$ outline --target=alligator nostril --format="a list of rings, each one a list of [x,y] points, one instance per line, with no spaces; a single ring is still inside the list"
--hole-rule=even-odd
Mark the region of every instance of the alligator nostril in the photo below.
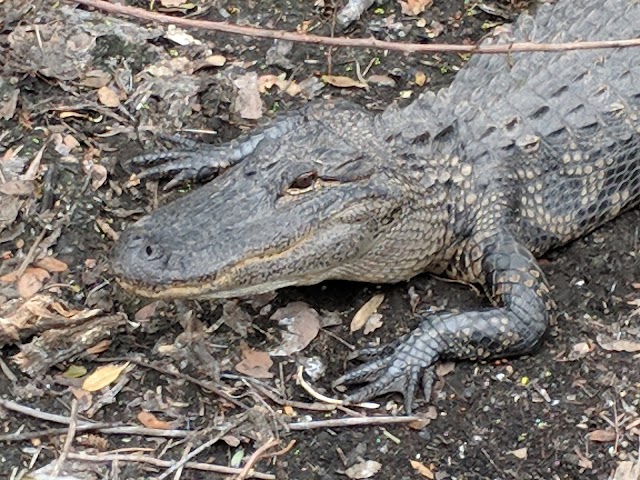
[[[151,244],[147,238],[147,241],[143,248],[142,247],[140,251],[143,256],[145,260],[152,261],[158,260],[164,258],[166,262],[166,257],[164,249],[159,245],[152,243]]]

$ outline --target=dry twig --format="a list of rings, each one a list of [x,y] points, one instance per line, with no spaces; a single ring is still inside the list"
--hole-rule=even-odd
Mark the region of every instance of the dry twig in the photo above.
[[[121,462],[143,463],[160,468],[170,468],[175,462],[139,455],[119,455],[115,454],[93,455],[81,454],[69,452],[68,459],[92,462],[109,463],[116,461]],[[234,475],[238,474],[243,470],[236,468],[197,462],[187,462],[184,467],[191,469],[228,475]],[[277,480],[275,475],[251,471],[247,478],[253,478],[265,480]]]
[[[520,52],[549,51],[561,51],[629,47],[640,47],[640,38],[632,39],[597,41],[586,41],[559,43],[547,43],[521,42],[508,44],[488,45],[428,44],[404,43],[378,40],[374,38],[355,38],[329,37],[253,27],[236,25],[225,22],[216,22],[183,18],[166,15],[101,0],[66,0],[120,15],[146,20],[155,23],[162,23],[175,25],[180,27],[216,31],[259,38],[275,39],[320,45],[366,48],[401,51],[409,53],[446,52],[489,54],[500,54]]]

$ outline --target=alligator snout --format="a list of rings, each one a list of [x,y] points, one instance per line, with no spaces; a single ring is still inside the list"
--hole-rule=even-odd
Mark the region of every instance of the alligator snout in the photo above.
[[[123,232],[115,245],[112,256],[112,264],[115,274],[128,283],[147,282],[154,279],[158,280],[163,277],[163,273],[168,264],[171,253],[166,249],[151,235],[143,230],[134,227]]]

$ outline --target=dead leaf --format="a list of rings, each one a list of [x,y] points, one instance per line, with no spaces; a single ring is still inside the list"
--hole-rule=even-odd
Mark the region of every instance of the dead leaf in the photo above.
[[[378,313],[373,313],[375,314],[370,315],[366,322],[363,331],[363,335],[367,335],[381,327],[383,324],[382,319],[382,315]]]
[[[381,463],[371,460],[366,460],[358,463],[345,470],[345,474],[352,479],[365,479],[373,477],[382,467]]]
[[[243,359],[235,366],[236,370],[241,373],[256,378],[262,378],[264,379],[273,378],[274,374],[268,370],[273,366],[273,362],[270,357],[269,353],[252,349],[245,344],[241,346],[241,350]]]
[[[7,195],[18,196],[29,196],[34,193],[35,189],[34,181],[24,180],[10,180],[0,184],[0,192]]]
[[[376,84],[376,85],[393,87],[397,84],[394,79],[386,75],[370,75],[367,79],[368,83]]]
[[[10,120],[14,116],[16,109],[20,91],[19,89],[10,87],[6,85],[6,90],[3,96],[0,96],[0,119],[6,120]]]
[[[240,117],[245,119],[256,120],[261,118],[263,113],[263,102],[260,96],[258,80],[258,75],[254,72],[250,72],[238,78],[233,83],[238,89],[238,93],[234,103],[234,111],[238,113]]]
[[[106,168],[102,165],[92,163],[89,168],[89,172],[91,177],[91,186],[94,191],[99,189],[106,181],[108,173]]]
[[[217,55],[211,55],[205,58],[205,64],[209,66],[213,66],[218,67],[224,66],[226,62],[226,58],[224,56],[216,54]]]
[[[584,455],[577,446],[575,447],[574,448],[574,452],[578,458],[578,463],[580,467],[587,469],[591,469],[593,468],[593,464],[591,460]]]
[[[100,88],[97,92],[98,98],[101,103],[107,107],[114,108],[120,106],[120,100],[117,93],[109,87],[105,86]]]
[[[415,81],[416,85],[420,86],[424,86],[427,80],[427,78],[426,74],[421,71],[419,71],[415,73]]]
[[[277,310],[270,318],[280,323],[278,324],[287,326],[288,332],[283,333],[283,342],[270,354],[274,356],[288,356],[301,351],[308,346],[311,341],[317,336],[321,325],[320,316],[317,311],[304,302],[292,302],[286,306]]]
[[[116,381],[121,374],[128,366],[129,362],[124,363],[126,364],[118,365],[113,364],[99,367],[84,380],[82,387],[83,390],[91,392],[98,391]]]
[[[436,365],[436,367],[435,372],[438,377],[441,378],[447,375],[455,370],[455,362],[441,362]]]
[[[160,301],[154,301],[141,308],[136,312],[134,316],[135,320],[139,322],[142,321],[149,320],[154,314],[157,308],[160,304]]]
[[[431,480],[435,478],[435,476],[431,469],[430,469],[422,463],[418,461],[414,460],[410,460],[410,463],[413,469],[417,472],[422,476]]]
[[[426,426],[431,423],[432,420],[438,419],[438,414],[437,410],[435,406],[432,405],[428,407],[426,412],[422,414],[418,414],[419,419],[409,423],[408,424],[409,427],[415,430],[422,430]]]
[[[164,36],[168,39],[177,44],[181,46],[196,45],[201,45],[202,42],[184,30],[174,25],[169,25]]]
[[[340,88],[350,88],[354,87],[361,88],[367,88],[367,84],[351,78],[350,77],[329,75],[323,75],[321,78],[322,81],[333,86]]]
[[[517,458],[522,460],[527,459],[528,455],[528,449],[525,447],[518,449],[507,452]]]
[[[79,365],[70,365],[68,369],[64,372],[63,372],[62,376],[67,379],[80,378],[85,375],[86,375],[87,371],[86,367]]]
[[[16,285],[18,292],[22,298],[30,298],[38,292],[42,287],[44,281],[50,277],[50,273],[41,268],[31,267],[26,269],[22,276],[18,280]]]
[[[640,480],[640,462],[636,461],[622,461],[618,466],[611,480]]]
[[[36,266],[46,270],[51,273],[58,272],[63,272],[68,269],[68,265],[64,262],[53,257],[49,256],[39,260],[35,264]]]
[[[416,16],[423,12],[433,4],[433,0],[409,0],[403,1],[401,0],[400,2],[402,13],[405,15]]]
[[[601,429],[599,430],[595,430],[588,433],[587,436],[588,439],[594,442],[600,442],[605,443],[614,441],[616,439],[616,435],[615,431],[607,429]]]
[[[163,430],[168,430],[173,428],[172,423],[158,419],[152,412],[142,411],[138,413],[137,417],[141,424],[148,428]]]
[[[111,80],[112,76],[107,72],[100,70],[93,70],[86,73],[85,77],[80,81],[80,84],[87,87],[99,89],[99,88],[107,86]]]
[[[263,75],[258,78],[259,90],[262,94],[274,86],[276,86],[282,91],[286,93],[290,96],[295,96],[302,91],[301,86],[294,81],[285,79],[287,74],[283,73],[278,76],[271,74]]]
[[[223,441],[228,445],[232,447],[236,447],[240,445],[240,443],[241,443],[239,438],[233,435],[226,435],[221,438],[222,442]]]
[[[96,218],[95,221],[100,230],[109,238],[114,241],[117,241],[120,235],[111,227],[107,221],[100,218]]]
[[[361,307],[359,311],[355,314],[353,318],[350,326],[350,330],[352,333],[360,329],[365,325],[368,320],[377,310],[380,306],[384,300],[384,294],[379,293],[375,295]]]
[[[24,201],[14,196],[6,195],[0,193],[0,233],[6,228],[12,225],[16,218]]]
[[[597,340],[601,348],[608,351],[622,352],[626,352],[633,353],[640,352],[640,342],[636,342],[622,339],[618,340],[614,340],[610,342],[605,342],[599,335]]]
[[[588,341],[586,342],[580,342],[572,346],[571,350],[568,356],[569,360],[574,360],[585,356],[594,350],[595,346],[592,342]]]
[[[92,355],[98,355],[98,354],[102,353],[108,349],[112,342],[112,341],[108,339],[104,339],[91,347],[86,349],[86,353]]]

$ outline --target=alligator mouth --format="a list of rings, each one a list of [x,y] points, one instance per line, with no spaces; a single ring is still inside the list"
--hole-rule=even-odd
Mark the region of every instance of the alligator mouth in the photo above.
[[[150,286],[138,284],[134,284],[122,279],[116,278],[118,284],[125,290],[129,292],[146,298],[165,299],[193,298],[210,299],[238,298],[261,294],[297,284],[291,280],[280,280],[263,284],[246,286],[233,289],[216,289],[215,282],[189,283],[175,283],[171,285],[155,286]]]

